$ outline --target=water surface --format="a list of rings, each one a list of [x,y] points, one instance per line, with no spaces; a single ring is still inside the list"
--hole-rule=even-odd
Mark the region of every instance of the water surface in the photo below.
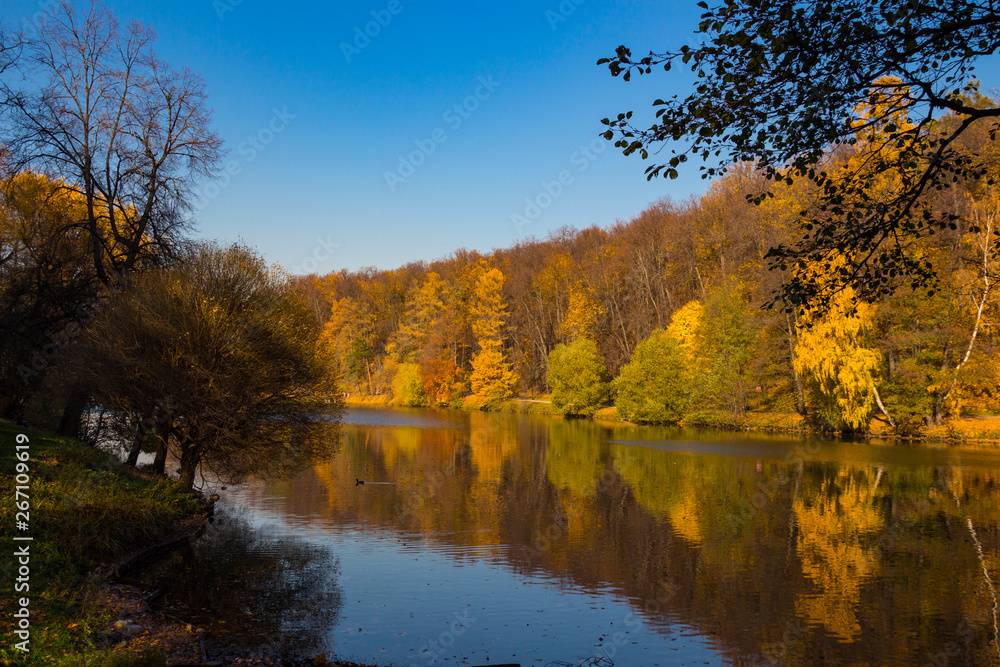
[[[270,641],[380,664],[419,665],[570,662],[603,657],[619,665],[999,665],[996,586],[1000,575],[1000,453],[984,450],[870,445],[600,424],[524,415],[385,409],[347,411],[338,452],[284,482],[252,484],[222,492],[221,519],[199,547],[202,559],[257,582],[224,610],[207,611],[204,622],[214,631],[262,617],[259,629]],[[170,594],[171,603],[211,609],[217,588],[234,582],[192,577]],[[234,525],[252,536],[233,538]]]

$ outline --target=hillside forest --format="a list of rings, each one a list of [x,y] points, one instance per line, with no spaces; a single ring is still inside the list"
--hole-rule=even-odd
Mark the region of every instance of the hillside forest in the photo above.
[[[461,249],[444,259],[409,264],[393,270],[366,269],[300,277],[297,285],[325,326],[324,339],[340,368],[342,390],[351,397],[383,396],[400,405],[484,407],[517,396],[551,395],[555,413],[587,415],[614,403],[621,418],[653,422],[697,422],[698,415],[721,411],[737,417],[749,411],[798,412],[822,427],[861,433],[875,418],[899,433],[914,433],[958,415],[988,413],[1000,410],[1000,365],[997,298],[1000,185],[992,180],[1000,167],[997,149],[985,123],[964,133],[956,150],[989,164],[987,176],[923,194],[925,202],[954,222],[902,245],[938,277],[931,288],[918,289],[903,275],[889,276],[894,290],[877,302],[865,302],[851,285],[819,300],[795,304],[776,296],[790,277],[821,282],[844,262],[834,252],[821,261],[772,266],[768,250],[795,240],[815,217],[817,193],[811,181],[768,182],[751,162],[734,164],[699,197],[684,201],[660,200],[633,219],[605,228],[564,228],[542,239],[530,238],[487,254]],[[835,181],[863,171],[894,147],[885,137],[885,122],[860,130],[853,144],[828,153],[821,166]],[[869,181],[882,191],[860,193],[874,207],[898,186],[899,174],[883,173]],[[957,121],[945,115],[934,126],[939,129]]]

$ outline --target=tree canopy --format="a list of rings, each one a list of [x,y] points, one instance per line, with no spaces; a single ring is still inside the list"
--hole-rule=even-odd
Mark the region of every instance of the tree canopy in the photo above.
[[[174,255],[183,244],[193,181],[211,175],[221,155],[222,140],[209,129],[211,115],[202,79],[190,70],[172,68],[153,51],[155,35],[151,28],[136,21],[123,26],[110,10],[95,0],[82,10],[67,2],[58,2],[34,35],[0,36],[0,73],[10,69],[0,81],[0,118],[14,172],[28,167],[45,174],[84,198],[85,214],[64,224],[87,231],[93,265],[100,282],[108,285],[149,263]]]
[[[978,155],[959,150],[957,139],[976,125],[985,124],[992,140],[996,137],[1000,107],[975,93],[974,66],[981,57],[995,54],[1000,44],[1000,13],[993,2],[958,0],[822,0],[807,3],[729,0],[715,6],[700,2],[705,11],[697,28],[702,43],[636,59],[625,45],[597,64],[607,64],[612,75],[629,80],[633,72],[649,75],[657,65],[668,71],[677,63],[689,67],[698,79],[693,93],[655,101],[656,121],[645,130],[634,125],[631,111],[604,120],[606,137],[628,154],[639,153],[644,160],[673,142],[670,158],[647,167],[647,177],[677,177],[679,166],[691,157],[702,158],[703,178],[718,175],[730,164],[753,160],[768,179],[788,183],[807,178],[816,190],[816,205],[800,213],[802,237],[773,247],[768,255],[774,269],[841,256],[847,258],[829,283],[815,284],[793,278],[780,286],[776,300],[797,305],[855,283],[862,297],[885,296],[905,277],[916,287],[934,286],[935,269],[910,251],[913,241],[955,224],[954,214],[933,205],[932,195],[956,180],[978,180],[987,172]],[[865,137],[876,140],[853,170],[833,176],[826,167],[839,156],[855,153]],[[877,201],[865,196],[885,171],[895,171],[898,182]],[[759,203],[771,193],[763,190],[747,195]],[[946,111],[954,122],[937,122]]]
[[[87,353],[81,361],[82,377],[90,383],[97,402],[140,419],[150,417],[163,423],[180,461],[182,483],[190,488],[200,463],[227,481],[280,470],[324,448],[324,437],[333,410],[334,372],[320,338],[321,329],[284,276],[247,248],[204,245],[192,251],[181,265],[144,273],[119,292],[86,331]]]
[[[644,341],[637,346],[631,361],[621,369],[621,373],[614,382],[616,396],[615,403],[620,415],[632,421],[677,423],[682,419],[690,404],[691,394],[690,370],[687,364],[686,353],[681,343],[665,330],[657,329]]]
[[[547,379],[552,392],[552,405],[555,412],[566,415],[580,415],[593,416],[607,398],[610,389],[605,363],[594,340],[587,338],[579,338],[571,343],[558,345],[550,352]]]

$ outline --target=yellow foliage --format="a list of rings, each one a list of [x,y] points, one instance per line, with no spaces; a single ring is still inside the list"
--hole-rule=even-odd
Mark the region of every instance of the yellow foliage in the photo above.
[[[700,301],[695,300],[687,303],[682,307],[675,311],[667,328],[667,332],[673,336],[688,357],[689,364],[692,368],[697,355],[697,335],[702,323],[703,307]]]
[[[469,379],[472,392],[477,396],[493,399],[509,398],[516,395],[516,390],[519,379],[517,375],[505,360],[499,342],[486,340],[480,342],[481,350],[472,360],[472,367]]]
[[[502,291],[505,279],[502,272],[494,267],[483,272],[476,281],[474,288],[473,297],[470,307],[470,313],[473,318],[472,324],[473,332],[479,341],[499,339],[501,330],[507,319],[507,308],[503,298]]]
[[[562,337],[569,342],[582,338],[594,338],[597,321],[603,311],[599,304],[595,301],[589,289],[578,283],[570,287],[569,302],[566,315],[563,320],[561,329]]]
[[[472,327],[479,344],[480,350],[473,359],[471,373],[469,377],[472,392],[477,396],[488,398],[507,398],[515,395],[519,379],[517,375],[506,361],[503,354],[501,332],[507,317],[507,310],[502,293],[504,277],[501,271],[495,268],[488,268],[481,273],[475,283],[470,311],[473,318]]]
[[[444,283],[438,274],[434,272],[429,272],[422,285],[412,290],[407,308],[397,334],[404,358],[408,358],[414,351],[418,350],[426,343],[432,323],[445,308],[442,296],[444,289]]]
[[[804,310],[796,326],[795,370],[811,380],[811,385],[823,404],[824,416],[835,426],[839,421],[856,430],[867,424],[876,405],[873,389],[882,365],[882,359],[877,350],[861,347],[860,340],[873,323],[875,310],[871,305],[857,300],[854,288],[844,287],[826,308],[815,307]]]
[[[798,550],[804,575],[813,583],[815,593],[799,595],[795,603],[796,614],[823,625],[834,636],[844,642],[856,641],[862,632],[858,618],[861,586],[874,574],[877,564],[877,555],[864,546],[864,537],[879,530],[884,522],[872,503],[870,485],[857,483],[854,477],[844,471],[838,484],[825,479],[816,497],[808,501],[797,497],[792,505],[798,528]]]

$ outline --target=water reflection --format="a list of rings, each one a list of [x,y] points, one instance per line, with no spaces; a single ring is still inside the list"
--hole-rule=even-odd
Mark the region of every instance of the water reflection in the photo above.
[[[280,535],[273,529],[251,525],[246,511],[221,504],[215,519],[196,543],[172,553],[145,569],[144,577],[156,582],[164,593],[157,603],[160,608],[206,629],[215,640],[225,644],[229,636],[239,638],[237,644],[248,647],[255,645],[277,647],[282,655],[292,658],[315,656],[329,649],[326,640],[330,628],[336,625],[342,599],[339,581],[339,561],[328,547]]]
[[[339,654],[427,665],[493,654],[493,662],[583,658],[610,640],[630,612],[637,621],[614,651],[616,665],[693,664],[1000,664],[996,635],[996,583],[1000,577],[1000,453],[895,447],[699,433],[485,413],[380,410],[348,412],[340,451],[284,484],[245,487],[236,499],[283,528],[331,542],[354,578],[341,615],[343,627],[364,627],[364,633],[336,634]],[[447,652],[421,653],[436,638],[436,624],[467,608],[481,620]],[[393,483],[356,485],[355,479]]]

